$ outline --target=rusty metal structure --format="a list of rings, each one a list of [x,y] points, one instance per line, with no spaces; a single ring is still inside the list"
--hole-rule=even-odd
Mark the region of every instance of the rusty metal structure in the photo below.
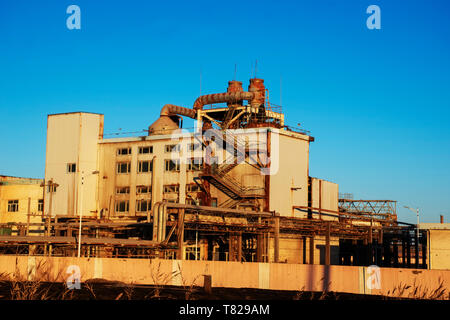
[[[264,175],[264,185],[258,188],[245,186],[231,176],[230,172],[239,165],[236,161],[217,164],[207,158],[202,170],[194,180],[198,188],[197,194],[202,204],[197,205],[160,201],[152,203],[152,208],[147,214],[130,219],[113,219],[109,216],[83,217],[81,224],[77,215],[42,216],[42,227],[46,229],[43,236],[28,236],[21,225],[17,236],[0,235],[0,253],[40,254],[62,256],[75,256],[77,245],[81,243],[82,255],[88,257],[172,258],[183,259],[190,255],[198,260],[199,239],[206,251],[205,258],[211,260],[270,262],[280,262],[280,240],[302,245],[297,249],[300,263],[313,263],[331,264],[332,249],[339,247],[335,264],[366,265],[375,264],[392,267],[412,267],[412,256],[415,260],[415,267],[426,267],[426,241],[423,235],[415,239],[412,225],[402,226],[397,220],[395,201],[338,199],[338,210],[325,209],[320,200],[318,207],[308,200],[308,205],[292,205],[292,217],[270,210],[269,197],[270,175]],[[255,156],[250,143],[232,132],[236,129],[261,128],[274,128],[293,131],[291,127],[285,125],[281,106],[271,104],[264,79],[250,79],[248,91],[244,91],[241,81],[229,81],[227,92],[198,96],[191,109],[166,103],[160,111],[160,116],[148,129],[148,136],[169,134],[182,127],[183,116],[197,120],[197,128],[202,134],[198,142],[207,149],[213,134],[216,138],[213,143],[226,145],[229,140],[235,142],[225,149],[231,157],[240,157],[249,166],[259,172],[267,168],[268,164]],[[226,195],[227,199],[220,203],[212,204],[211,186]],[[304,130],[296,129],[296,133],[304,136],[307,141],[314,141]],[[268,156],[271,150],[269,138],[267,142]],[[77,235],[81,225],[81,241]],[[292,186],[291,193],[299,188]],[[320,182],[318,192],[323,192]],[[185,251],[188,247],[196,250]],[[312,188],[311,179],[308,188]]]

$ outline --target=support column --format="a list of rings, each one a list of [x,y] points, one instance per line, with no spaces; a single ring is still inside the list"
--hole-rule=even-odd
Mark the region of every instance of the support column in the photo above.
[[[280,217],[278,216],[274,218],[274,262],[277,263],[279,262],[279,240],[280,222]]]
[[[229,233],[228,250],[229,254],[228,255],[228,261],[236,261],[235,252],[235,245],[234,241],[235,239],[234,235],[230,234]]]
[[[263,235],[264,234],[260,233],[258,235],[257,233],[256,257],[257,262],[264,262],[262,261],[263,245]]]
[[[238,245],[237,252],[237,261],[240,262],[242,261],[242,232],[239,232],[238,236],[237,237],[237,247]]]
[[[184,260],[183,250],[184,246],[184,220],[185,210],[183,209],[179,209],[178,217],[178,221],[177,223],[178,225],[177,242],[178,247],[177,252],[177,259],[180,260]]]
[[[331,226],[330,222],[327,222],[326,230],[325,245],[325,265],[330,265],[330,236]]]

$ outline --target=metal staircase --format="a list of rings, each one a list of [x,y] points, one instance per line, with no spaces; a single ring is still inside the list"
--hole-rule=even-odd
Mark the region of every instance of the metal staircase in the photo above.
[[[254,163],[248,162],[252,155],[249,144],[230,132],[229,130],[225,130],[225,135],[229,137],[232,136],[234,141],[232,150],[228,149],[226,151],[232,151],[231,159],[229,158],[220,165],[211,165],[210,171],[204,171],[200,178],[207,181],[216,188],[228,196],[230,200],[223,203],[226,207],[234,207],[240,200],[248,198],[264,198],[264,188],[256,187],[244,187],[240,182],[228,175],[231,170],[235,168],[238,164],[235,158],[237,156],[245,160],[246,163],[260,169],[261,166],[259,161],[253,160]],[[221,139],[215,143],[222,143],[226,142],[221,131],[215,130],[216,137],[221,137]]]

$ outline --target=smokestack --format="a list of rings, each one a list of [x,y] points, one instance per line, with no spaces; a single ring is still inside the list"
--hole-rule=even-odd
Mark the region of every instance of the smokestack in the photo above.
[[[440,223],[443,224],[444,222],[444,216],[442,215],[440,215]]]

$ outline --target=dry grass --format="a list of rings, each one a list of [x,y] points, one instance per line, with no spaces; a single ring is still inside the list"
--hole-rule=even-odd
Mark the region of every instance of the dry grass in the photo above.
[[[387,296],[393,297],[414,299],[423,300],[450,300],[450,292],[444,285],[444,281],[439,277],[437,289],[430,289],[425,287],[421,285],[417,285],[415,281],[412,285],[409,285],[401,283],[392,289],[387,292]]]

